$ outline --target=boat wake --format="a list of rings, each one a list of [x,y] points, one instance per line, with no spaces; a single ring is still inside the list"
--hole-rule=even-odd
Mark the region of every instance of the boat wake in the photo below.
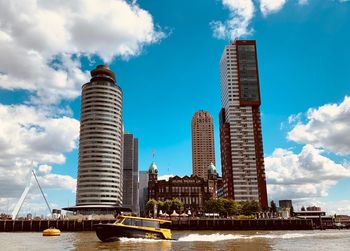
[[[265,239],[287,239],[306,238],[310,238],[327,235],[328,237],[332,235],[336,236],[339,233],[309,232],[311,233],[296,233],[270,234],[272,233],[264,234],[243,235],[241,234],[224,234],[218,233],[206,235],[204,234],[191,234],[184,236],[180,237],[176,240],[170,240],[170,242],[211,242],[231,240],[238,240],[236,239],[242,240]],[[129,242],[144,243],[169,242],[169,240],[138,238],[128,238],[120,238],[120,241],[125,243]]]
[[[134,242],[144,243],[146,242],[147,243],[162,242],[167,240],[158,239],[154,239],[138,238],[131,238],[123,237],[118,239],[120,240],[118,241],[123,242],[131,242],[136,243]]]
[[[218,233],[214,234],[206,235],[196,234],[192,234],[185,236],[181,237],[176,241],[185,242],[212,242],[230,240],[240,239],[242,240],[263,239],[289,239],[300,238],[317,236],[319,234],[315,234],[311,233],[312,234],[297,233],[275,234],[261,234],[251,235],[229,234],[223,234]]]

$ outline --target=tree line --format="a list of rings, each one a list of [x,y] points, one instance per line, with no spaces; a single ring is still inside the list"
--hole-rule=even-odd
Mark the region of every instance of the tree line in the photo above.
[[[171,200],[169,199],[168,199],[164,201],[158,201],[154,199],[149,200],[146,204],[146,208],[147,212],[150,212],[152,213],[156,205],[157,209],[158,210],[162,210],[162,212],[171,214],[174,210],[179,213],[180,211],[181,213],[184,209],[184,203],[178,198],[176,198]]]
[[[230,199],[220,198],[216,199],[211,199],[205,202],[204,207],[204,211],[210,213],[218,213],[222,216],[227,216],[244,215],[248,216],[256,214],[255,213],[260,211],[259,205],[257,201],[242,201],[238,202]]]
[[[255,213],[260,211],[259,205],[257,201],[242,201],[238,202],[230,199],[219,198],[217,199],[210,199],[204,203],[203,211],[206,213],[218,213],[222,216],[228,217],[229,216],[240,215],[244,215],[248,216],[256,214]],[[161,210],[165,213],[171,214],[174,210],[179,213],[183,212],[184,208],[184,203],[178,198],[177,198],[170,200],[170,199],[163,201],[158,201],[154,199],[149,200],[146,204],[146,209],[148,213],[153,213],[154,208],[156,207],[158,211]]]

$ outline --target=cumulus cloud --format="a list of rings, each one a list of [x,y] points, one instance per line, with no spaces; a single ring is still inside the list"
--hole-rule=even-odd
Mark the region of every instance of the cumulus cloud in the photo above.
[[[63,99],[72,99],[80,95],[80,87],[88,80],[88,73],[81,70],[80,60],[81,56],[100,56],[105,62],[109,62],[115,57],[121,57],[126,58],[140,54],[144,46],[150,44],[158,42],[164,37],[164,33],[157,28],[150,13],[138,6],[135,1],[131,3],[123,0],[58,1],[24,0],[10,1],[0,0],[0,88],[11,90],[18,89],[28,90],[35,94],[31,101],[38,103],[56,103]]]
[[[317,147],[326,149],[340,155],[346,155],[350,154],[350,97],[345,97],[343,101],[339,104],[328,104],[315,108],[311,108],[307,111],[306,122],[298,122],[295,126],[288,134],[288,139],[303,144],[311,144]]]
[[[268,191],[270,197],[276,199],[288,198],[293,199],[310,198],[327,196],[329,189],[335,185],[341,179],[350,177],[350,167],[340,164],[322,155],[322,151],[310,145],[305,145],[302,149],[300,153],[294,153],[293,151],[280,148],[275,150],[272,155],[265,158],[266,174],[267,177]]]
[[[52,114],[50,109],[41,109],[37,107],[22,105],[6,105],[0,104],[0,115],[1,119],[0,128],[0,198],[5,198],[2,204],[6,203],[9,208],[13,208],[28,182],[32,165],[36,169],[39,182],[44,189],[63,189],[75,192],[76,183],[75,179],[67,175],[55,174],[53,168],[48,164],[63,164],[65,160],[64,152],[69,152],[76,148],[79,134],[79,121],[62,115]],[[34,191],[31,196],[35,196]]]
[[[283,7],[286,2],[286,0],[260,0],[260,9],[263,15],[267,15],[278,11]]]
[[[297,2],[301,5],[305,5],[309,3],[309,0],[300,0]]]
[[[230,15],[229,19],[224,22],[218,21],[214,21],[210,24],[213,30],[214,37],[221,39],[228,38],[232,40],[250,34],[253,30],[249,26],[250,22],[254,15],[254,5],[252,0],[222,0],[222,4],[230,11]]]
[[[227,39],[234,40],[244,36],[250,35],[254,32],[253,28],[249,27],[251,22],[254,17],[256,6],[254,5],[258,5],[257,8],[264,16],[280,11],[283,7],[286,4],[287,0],[261,0],[257,1],[249,0],[221,0],[222,5],[230,11],[228,19],[224,22],[220,21],[212,21],[210,25],[213,31],[213,37],[220,39]],[[308,2],[308,0],[298,0],[298,5],[306,5]],[[342,1],[348,1],[346,0],[339,0]]]
[[[164,180],[168,181],[170,177],[171,178],[175,176],[172,174],[167,174],[169,175],[164,175],[158,176],[158,180]]]

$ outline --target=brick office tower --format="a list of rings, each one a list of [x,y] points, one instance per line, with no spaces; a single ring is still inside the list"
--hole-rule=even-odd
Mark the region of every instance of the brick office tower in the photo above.
[[[82,86],[81,117],[79,154],[78,173],[76,203],[78,208],[96,213],[112,213],[114,208],[122,205],[123,166],[122,161],[122,90],[116,83],[115,75],[106,65],[100,65],[91,71],[91,80]]]
[[[220,63],[221,93],[222,105],[222,109],[219,116],[220,124],[220,142],[223,182],[224,186],[224,197],[233,199],[237,201],[254,200],[259,201],[260,206],[264,209],[268,207],[266,185],[263,151],[262,137],[260,115],[260,93],[256,47],[256,42],[251,40],[238,40],[226,46],[222,55]]]
[[[192,118],[191,129],[192,127],[192,162],[193,174],[206,180],[208,179],[208,167],[212,162],[215,166],[215,158],[213,125],[213,121],[212,117],[209,112],[203,111],[197,111]]]

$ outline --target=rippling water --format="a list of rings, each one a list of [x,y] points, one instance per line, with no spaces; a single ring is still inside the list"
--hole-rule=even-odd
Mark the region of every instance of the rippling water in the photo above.
[[[173,237],[179,240],[173,241],[152,240],[140,239],[132,239],[124,238],[118,242],[104,243],[99,241],[94,232],[77,232],[63,233],[58,237],[44,237],[39,233],[35,232],[19,233],[0,233],[0,250],[48,250],[52,251],[57,250],[130,250],[165,251],[176,250],[190,251],[195,250],[201,251],[218,250],[226,251],[231,250],[315,250],[319,251],[324,250],[350,250],[350,230],[327,230],[325,231],[231,231],[200,231],[195,233],[192,231],[173,231]]]

